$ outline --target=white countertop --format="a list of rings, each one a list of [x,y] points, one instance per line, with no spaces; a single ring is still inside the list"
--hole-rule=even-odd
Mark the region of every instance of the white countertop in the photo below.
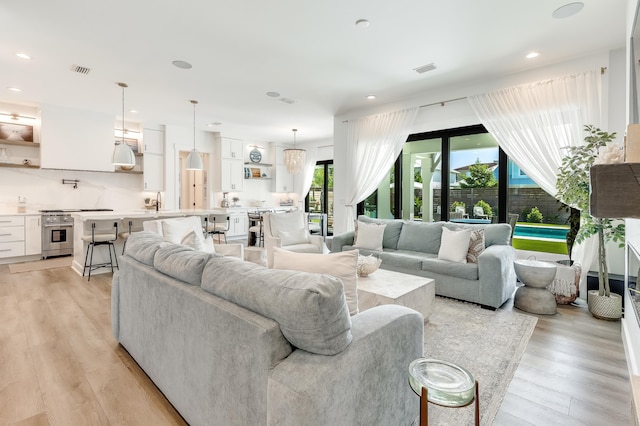
[[[0,211],[0,217],[7,216],[41,216],[39,215],[43,214],[36,210],[26,210],[28,211],[22,213],[18,213],[17,210],[12,211],[8,210],[2,210],[4,211]]]
[[[197,215],[202,216],[218,213],[225,213],[224,209],[190,209],[162,210],[158,211],[154,210],[144,210],[119,211],[83,212],[72,212],[71,215],[75,218],[83,221],[88,220],[106,220],[130,218],[147,218],[151,219],[161,217],[171,217]]]

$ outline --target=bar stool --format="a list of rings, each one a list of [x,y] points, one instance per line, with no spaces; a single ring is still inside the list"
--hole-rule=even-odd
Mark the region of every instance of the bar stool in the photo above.
[[[226,234],[229,230],[230,224],[230,216],[222,214],[210,214],[207,221],[207,217],[205,217],[206,230],[208,234],[214,235],[218,235],[218,243],[220,243],[220,235],[224,236],[224,242],[227,243]]]
[[[264,246],[263,218],[262,212],[258,212],[254,213],[248,213],[249,226],[248,231],[249,232],[248,239],[248,245],[251,246],[252,238],[252,234],[256,233],[255,240],[255,246]]]
[[[114,232],[109,233],[105,232],[96,233],[96,224],[94,221],[91,225],[91,235],[83,235],[80,239],[88,243],[83,272],[83,277],[88,269],[88,281],[90,281],[91,271],[98,269],[98,268],[110,266],[113,274],[113,262],[115,257],[116,268],[118,268],[117,256],[114,244],[118,236],[118,226],[117,222],[114,222]],[[95,246],[99,246],[105,244],[108,248],[110,261],[98,264],[93,264],[93,254]]]
[[[127,241],[132,232],[133,221],[129,219],[128,224],[128,231],[119,233],[118,236],[123,239],[123,248],[122,253],[124,256]]]

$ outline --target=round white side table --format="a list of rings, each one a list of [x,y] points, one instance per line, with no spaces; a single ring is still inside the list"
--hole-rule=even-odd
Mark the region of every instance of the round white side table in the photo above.
[[[554,263],[533,260],[515,260],[514,267],[517,277],[525,285],[517,290],[514,297],[514,306],[524,311],[535,314],[552,315],[557,312],[557,308],[555,296],[546,288],[552,283],[556,275],[557,267]]]
[[[480,422],[478,383],[468,371],[461,367],[449,362],[434,359],[420,358],[411,362],[409,366],[409,382],[414,392],[420,396],[420,426],[428,426],[428,402],[447,407],[463,407],[469,405],[475,400],[475,425],[479,426]]]

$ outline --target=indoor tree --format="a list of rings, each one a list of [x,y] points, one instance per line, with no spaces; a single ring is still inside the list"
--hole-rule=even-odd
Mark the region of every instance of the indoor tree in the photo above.
[[[599,154],[600,150],[615,139],[616,133],[608,133],[590,125],[586,125],[585,130],[587,134],[584,145],[567,148],[567,153],[563,159],[558,173],[556,186],[557,192],[556,197],[564,203],[581,211],[582,223],[575,239],[576,243],[581,243],[594,234],[598,236],[598,269],[599,285],[598,296],[607,298],[611,296],[606,258],[606,242],[611,241],[617,242],[622,247],[624,243],[624,224],[614,224],[611,218],[595,218],[589,214],[590,200],[590,170]]]

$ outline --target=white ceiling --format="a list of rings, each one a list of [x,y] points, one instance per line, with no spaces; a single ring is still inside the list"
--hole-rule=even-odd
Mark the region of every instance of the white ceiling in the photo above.
[[[126,108],[140,111],[136,114],[126,112],[127,121],[193,126],[193,108],[188,100],[197,99],[197,128],[219,131],[224,135],[259,142],[292,140],[291,128],[298,128],[297,140],[301,142],[332,137],[334,115],[376,103],[384,104],[436,88],[488,79],[625,46],[626,0],[582,0],[585,5],[579,14],[565,19],[553,19],[552,11],[572,0],[327,0],[315,2],[300,0],[188,0],[122,0],[100,1],[76,0],[23,0],[1,2],[0,102],[38,105],[46,103],[110,113],[120,121],[121,91],[115,82],[127,82]],[[265,95],[272,90],[296,102],[291,105]],[[414,68],[434,62],[438,69],[421,75]],[[189,71],[172,66],[174,60],[185,60],[194,66]],[[86,76],[69,71],[73,64],[92,69]],[[542,53],[536,60],[526,60],[524,55],[533,49]],[[371,21],[368,29],[354,26],[358,18]],[[29,53],[31,61],[14,56],[19,52]],[[6,87],[19,87],[23,92],[9,92]],[[209,128],[205,124],[218,121],[224,124]],[[373,102],[364,98],[370,93],[378,96]]]

